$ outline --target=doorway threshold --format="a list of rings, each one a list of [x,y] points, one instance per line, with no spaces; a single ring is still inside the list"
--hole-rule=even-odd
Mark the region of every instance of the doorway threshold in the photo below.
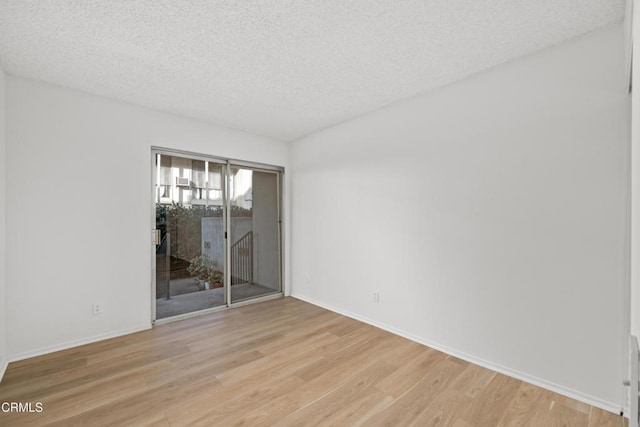
[[[252,304],[266,301],[279,298],[283,298],[284,296],[283,292],[279,292],[267,295],[260,297],[244,300],[233,303],[228,306],[224,305],[177,315],[156,320],[152,322],[152,326],[183,320],[208,314],[233,308]]]

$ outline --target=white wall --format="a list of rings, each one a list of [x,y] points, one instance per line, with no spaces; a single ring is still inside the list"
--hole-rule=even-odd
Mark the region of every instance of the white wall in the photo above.
[[[11,302],[7,309],[7,345],[11,360],[150,326],[151,293],[150,288],[152,214],[151,209],[151,145],[288,167],[289,148],[288,144],[246,134],[34,81],[8,76],[7,85],[7,300]],[[102,303],[105,313],[94,316],[91,312],[92,303]]]
[[[5,337],[6,333],[5,311],[6,313],[5,284],[6,277],[5,272],[5,201],[6,197],[5,188],[5,172],[6,168],[5,153],[5,74],[0,66],[0,381],[7,366],[7,354]]]
[[[632,93],[632,111],[636,114],[632,114],[632,176],[631,180],[632,186],[631,259],[631,333],[640,338],[640,117],[638,113],[640,109],[640,62],[637,58],[640,58],[640,3],[636,3],[633,12],[632,26],[633,30],[633,57],[636,63],[632,70],[632,85],[634,89]]]
[[[588,35],[430,93],[394,105],[293,143],[292,237],[292,294],[371,322],[461,356],[618,412],[625,401],[623,388],[625,328],[625,270],[628,266],[625,232],[628,183],[629,99],[622,86],[622,32],[619,25]],[[372,303],[372,291],[380,292],[380,303]]]

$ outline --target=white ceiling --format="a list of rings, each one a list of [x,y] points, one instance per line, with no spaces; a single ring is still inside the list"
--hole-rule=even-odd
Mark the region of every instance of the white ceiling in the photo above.
[[[450,82],[623,19],[625,0],[225,0],[0,0],[0,63],[5,71],[208,121],[217,124],[288,141]]]

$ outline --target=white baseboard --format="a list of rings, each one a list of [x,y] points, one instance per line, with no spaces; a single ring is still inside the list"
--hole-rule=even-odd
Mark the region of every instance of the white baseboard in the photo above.
[[[348,311],[296,293],[295,292],[290,296],[337,313],[363,322],[424,345],[466,361],[500,373],[523,381],[562,395],[585,403],[612,413],[619,415],[622,409],[621,405],[606,401],[601,399],[554,383],[546,380],[499,365],[476,357],[404,331],[383,323],[378,322]],[[627,409],[624,414],[629,414]]]
[[[152,326],[150,322],[147,324],[141,325],[134,327],[98,335],[77,340],[70,341],[63,343],[44,347],[34,350],[15,354],[8,357],[8,362],[14,362],[51,353],[100,341],[150,329]]]
[[[0,362],[0,382],[1,384],[4,375],[8,366],[9,361],[5,358],[3,358]]]

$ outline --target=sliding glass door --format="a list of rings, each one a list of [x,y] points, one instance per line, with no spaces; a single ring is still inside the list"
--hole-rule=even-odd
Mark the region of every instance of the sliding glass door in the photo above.
[[[155,218],[153,268],[154,321],[210,309],[281,292],[280,227],[280,202],[279,198],[280,172],[231,165],[225,160],[161,150],[153,150],[153,190]]]
[[[279,184],[279,174],[275,172],[235,166],[229,166],[229,250],[230,302],[234,303],[262,296],[281,292],[280,249]]]
[[[226,295],[224,288],[225,249],[224,232],[224,187],[225,165],[207,160],[184,157],[156,152],[155,157],[155,263],[156,269],[155,298],[156,320],[225,305]]]

